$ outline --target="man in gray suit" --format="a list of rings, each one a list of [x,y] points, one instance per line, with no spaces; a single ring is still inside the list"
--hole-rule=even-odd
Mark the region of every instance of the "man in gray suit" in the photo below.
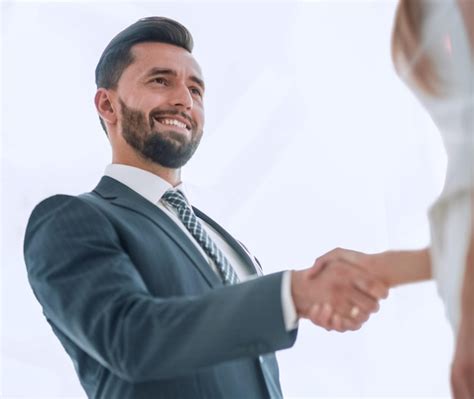
[[[378,300],[387,294],[386,286],[355,266],[336,262],[324,268],[281,272],[263,276],[258,261],[217,223],[190,204],[180,177],[181,167],[191,158],[201,139],[204,122],[203,98],[205,89],[201,71],[191,52],[193,45],[191,34],[181,24],[167,18],[151,17],[140,20],[117,35],[105,49],[96,69],[97,92],[94,100],[102,125],[112,146],[113,159],[95,190],[78,196],[56,195],[43,201],[34,209],[27,227],[24,250],[29,280],[46,318],[72,360],[83,387],[90,398],[122,399],[129,398],[280,398],[281,393],[274,351],[292,346],[296,338],[298,318],[306,318],[326,326],[330,317],[332,328],[341,331],[358,329],[378,307]]]

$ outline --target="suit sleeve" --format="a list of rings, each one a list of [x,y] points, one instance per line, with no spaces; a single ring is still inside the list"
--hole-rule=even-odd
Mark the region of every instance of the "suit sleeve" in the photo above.
[[[281,295],[282,273],[275,273],[239,284],[215,289],[203,295],[162,298],[151,295],[123,247],[113,226],[104,214],[80,198],[60,195],[49,198],[38,205],[30,217],[25,236],[24,251],[29,280],[35,295],[43,307],[43,312],[50,322],[85,352],[121,378],[134,382],[173,377],[193,372],[200,368],[243,357],[250,357],[290,347],[296,338],[296,331],[287,332],[282,318]]]

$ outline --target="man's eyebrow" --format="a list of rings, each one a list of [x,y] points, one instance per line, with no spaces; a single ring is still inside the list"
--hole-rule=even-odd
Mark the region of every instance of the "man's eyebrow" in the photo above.
[[[149,77],[160,74],[161,75],[168,75],[177,76],[177,74],[174,70],[167,68],[153,67],[155,68],[150,69],[146,75],[148,77]]]
[[[196,76],[191,76],[190,79],[191,80],[196,83],[200,86],[202,90],[205,90],[205,86],[204,81]]]
[[[167,68],[153,67],[146,75],[146,77],[151,77],[157,75],[166,75],[177,76],[177,72],[175,70]],[[193,75],[189,77],[189,79],[197,84],[198,84],[204,91],[205,87],[204,81],[200,78],[196,76]]]

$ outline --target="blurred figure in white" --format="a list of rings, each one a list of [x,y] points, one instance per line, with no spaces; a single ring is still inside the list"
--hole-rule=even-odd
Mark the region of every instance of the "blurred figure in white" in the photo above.
[[[324,267],[330,263],[344,261],[372,271],[381,277],[391,286],[435,278],[456,338],[456,346],[451,373],[452,395],[457,399],[474,399],[474,187],[474,0],[401,0],[398,5],[392,39],[392,56],[397,73],[417,97],[428,112],[441,133],[448,158],[448,167],[443,191],[429,212],[431,235],[431,247],[414,251],[390,251],[370,255],[339,248],[324,255],[318,261],[320,267]],[[313,317],[329,329],[339,329],[339,316],[334,313],[329,315],[320,311],[321,306],[315,306]]]

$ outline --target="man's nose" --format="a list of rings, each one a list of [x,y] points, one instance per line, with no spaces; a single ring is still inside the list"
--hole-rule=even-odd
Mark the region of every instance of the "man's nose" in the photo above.
[[[188,110],[192,109],[193,105],[193,99],[191,93],[186,85],[177,85],[171,93],[170,102],[172,106],[184,108]]]

